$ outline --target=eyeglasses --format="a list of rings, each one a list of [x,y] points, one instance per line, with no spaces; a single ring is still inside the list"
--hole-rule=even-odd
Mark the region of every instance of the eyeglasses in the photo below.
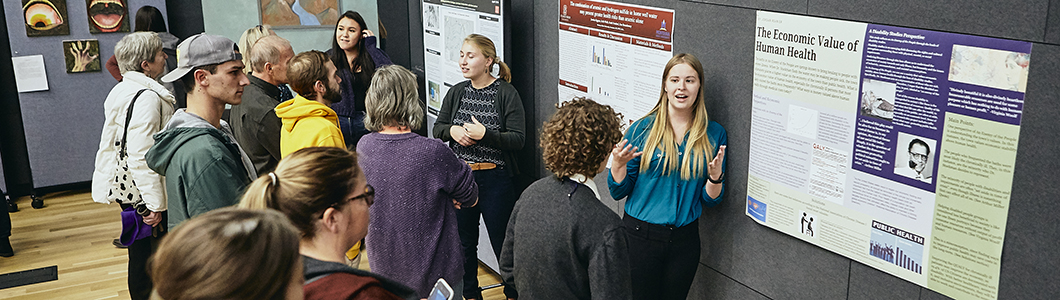
[[[363,199],[364,199],[367,205],[370,206],[375,203],[374,202],[374,196],[375,192],[373,187],[370,185],[366,184],[365,190],[362,194],[349,199],[351,202],[356,200]]]
[[[929,157],[928,156],[927,154],[923,154],[911,152],[909,152],[909,155],[911,159],[921,160],[925,160]]]
[[[374,202],[374,197],[375,193],[374,188],[370,185],[366,185],[364,192],[360,195],[332,204],[328,207],[331,208],[338,209],[338,206],[344,203],[364,199],[367,206],[371,206]],[[320,218],[325,217],[322,212]]]

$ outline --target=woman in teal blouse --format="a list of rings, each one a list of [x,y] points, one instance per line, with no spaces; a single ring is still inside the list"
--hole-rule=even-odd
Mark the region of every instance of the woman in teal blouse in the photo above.
[[[709,120],[703,95],[701,82],[703,71],[701,62],[691,54],[678,54],[669,61],[664,70],[663,83],[659,101],[649,114],[633,123],[626,133],[625,139],[612,150],[612,167],[609,174],[608,186],[613,199],[627,198],[623,223],[627,232],[634,299],[685,299],[697,268],[700,251],[698,220],[703,206],[712,207],[720,202],[724,189],[725,150],[727,142],[726,130],[719,124]],[[637,149],[649,149],[645,157]]]

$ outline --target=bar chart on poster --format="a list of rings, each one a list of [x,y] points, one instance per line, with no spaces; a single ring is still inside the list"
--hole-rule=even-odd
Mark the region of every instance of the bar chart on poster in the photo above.
[[[576,97],[586,97],[603,104],[612,106],[617,112],[622,113],[627,125],[647,114],[659,99],[661,87],[661,76],[667,62],[673,55],[672,50],[674,27],[674,10],[613,2],[586,0],[560,0],[559,23],[559,75],[558,94],[560,103]]]
[[[428,114],[433,117],[437,115],[442,105],[442,101],[450,87],[467,79],[463,78],[459,68],[460,50],[465,38],[473,33],[488,37],[495,45],[499,59],[504,62],[505,44],[504,28],[506,23],[504,14],[506,1],[495,0],[425,0],[421,2],[422,9],[425,74],[427,81],[427,102]],[[498,73],[496,66],[492,73],[496,77]]]
[[[759,11],[754,36],[754,69],[746,214],[756,222],[927,288],[957,299],[996,299],[1012,181],[1032,47],[1028,42]]]

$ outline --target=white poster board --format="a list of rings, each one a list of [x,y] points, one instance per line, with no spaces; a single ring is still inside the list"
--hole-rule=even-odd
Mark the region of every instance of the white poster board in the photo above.
[[[504,62],[505,45],[504,26],[506,21],[504,15],[506,1],[496,0],[424,0],[420,3],[422,10],[425,75],[427,83],[426,92],[428,115],[436,117],[442,105],[443,99],[451,86],[466,80],[459,69],[460,51],[464,38],[473,33],[482,35],[491,39],[495,45],[498,58]],[[493,75],[497,76],[498,68],[494,67]]]
[[[1025,42],[759,11],[755,31],[755,55],[746,214],[758,223],[956,299],[997,299],[1002,250],[1032,44]]]
[[[627,125],[647,114],[658,101],[660,96],[663,71],[667,62],[672,58],[672,39],[674,32],[674,10],[606,1],[584,0],[559,0],[559,69],[558,98],[560,102],[568,101],[575,97],[586,97],[605,105],[609,105],[623,116]]]

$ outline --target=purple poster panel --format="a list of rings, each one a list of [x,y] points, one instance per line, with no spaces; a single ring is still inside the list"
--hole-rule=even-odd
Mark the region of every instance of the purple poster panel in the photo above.
[[[852,168],[935,193],[936,175],[946,112],[1007,124],[1020,125],[1027,81],[1032,43],[1025,42],[897,27],[867,24],[862,65]]]

